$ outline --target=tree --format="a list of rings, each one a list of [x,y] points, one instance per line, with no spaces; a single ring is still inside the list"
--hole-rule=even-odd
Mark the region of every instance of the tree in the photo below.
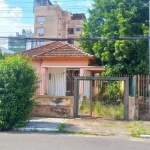
[[[6,53],[2,53],[1,48],[0,51],[0,59],[4,59],[7,55]]]
[[[34,102],[33,96],[34,96],[37,86],[36,87],[37,77],[35,71],[32,67],[29,58],[20,56],[21,55],[11,55],[13,56],[8,56],[4,59],[0,60],[0,130],[6,130],[21,126],[25,124],[25,123],[29,118],[29,114],[33,108]]]
[[[90,15],[89,19],[84,23],[83,29],[83,33],[82,37],[121,37],[144,36],[148,36],[148,22],[149,18],[148,13],[148,4],[149,0],[93,0],[93,9],[89,11]],[[105,74],[148,74],[148,40],[125,40],[115,41],[109,40],[107,41],[96,41],[92,42],[86,41],[80,41],[81,48],[87,52],[89,52],[99,58],[105,66],[106,72]]]

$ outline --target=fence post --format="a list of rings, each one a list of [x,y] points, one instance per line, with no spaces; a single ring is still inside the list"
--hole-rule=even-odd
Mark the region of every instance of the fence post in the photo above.
[[[78,108],[79,94],[79,83],[78,79],[74,77],[74,105],[73,109],[74,108],[73,112],[73,116],[75,119],[78,115]]]
[[[131,77],[133,76],[129,76],[129,95],[132,97],[136,97],[136,85],[137,87],[136,82],[136,76]]]
[[[92,116],[92,101],[93,93],[92,82],[95,80],[90,80],[90,116]]]
[[[124,118],[125,120],[129,120],[129,77],[126,77],[126,80],[123,82],[125,82],[124,87],[124,91],[125,89],[124,94]]]
[[[133,76],[132,79],[132,92],[133,90],[132,96],[135,97],[136,97],[136,87],[137,85],[136,84],[137,76]]]

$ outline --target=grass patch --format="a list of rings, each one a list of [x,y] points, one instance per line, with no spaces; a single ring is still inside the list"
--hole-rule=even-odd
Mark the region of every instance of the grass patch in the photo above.
[[[70,131],[65,129],[65,124],[59,124],[58,127],[60,133],[66,133],[71,134],[75,134],[75,132],[74,131]]]
[[[94,106],[94,112],[97,117],[107,117],[105,116],[110,117],[117,119],[123,119],[124,117],[124,109],[122,104],[115,106],[117,105],[105,105],[98,101],[97,100]]]
[[[91,104],[90,100],[83,100],[80,106],[79,107],[79,113],[86,114],[90,112],[90,104]]]
[[[88,135],[99,135],[95,133],[86,132],[82,131],[75,132],[75,131],[66,130],[65,128],[65,124],[59,124],[58,127],[60,133],[74,134]]]
[[[92,104],[92,111],[95,115],[97,117],[109,117],[117,119],[123,119],[124,117],[124,109],[123,104],[117,105],[105,105],[98,101],[94,102]],[[80,105],[79,112],[81,114],[88,114],[90,111],[90,106],[91,104],[90,100],[83,100],[82,104]]]
[[[133,121],[131,128],[131,133],[129,134],[133,137],[140,137],[141,134],[150,134],[150,131],[147,131],[142,121],[138,122]]]

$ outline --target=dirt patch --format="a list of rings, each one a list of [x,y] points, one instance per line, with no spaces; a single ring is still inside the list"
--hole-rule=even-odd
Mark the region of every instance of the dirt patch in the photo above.
[[[134,121],[114,120],[116,119],[106,118],[77,118],[75,119],[70,119],[67,121],[66,128],[67,130],[71,130],[77,132],[81,132],[79,131],[85,132],[89,132],[95,134],[102,134],[119,135],[130,135],[131,131],[131,128],[133,128],[133,125]],[[146,121],[143,121],[142,123],[145,127],[146,129],[150,131],[150,122]],[[138,123],[141,121],[136,121],[134,122]]]

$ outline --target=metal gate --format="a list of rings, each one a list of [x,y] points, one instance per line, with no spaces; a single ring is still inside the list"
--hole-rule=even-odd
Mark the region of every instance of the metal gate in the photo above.
[[[83,103],[89,106],[89,112],[88,116],[92,116],[92,110],[94,98],[91,93],[93,93],[93,87],[96,83],[96,81],[102,81],[100,82],[104,85],[102,86],[105,87],[105,83],[111,82],[111,84],[115,83],[115,81],[123,81],[124,84],[123,85],[124,92],[123,93],[123,101],[124,113],[123,115],[125,120],[129,120],[129,78],[127,77],[95,77],[83,76],[81,77],[74,77],[74,111],[73,113],[74,117],[79,117],[80,113],[79,110]],[[89,91],[90,93],[88,98],[87,96],[88,101],[84,101],[84,97],[86,97],[86,95],[84,95],[84,82],[86,85],[87,90],[89,87]],[[83,95],[82,93],[83,90]]]

